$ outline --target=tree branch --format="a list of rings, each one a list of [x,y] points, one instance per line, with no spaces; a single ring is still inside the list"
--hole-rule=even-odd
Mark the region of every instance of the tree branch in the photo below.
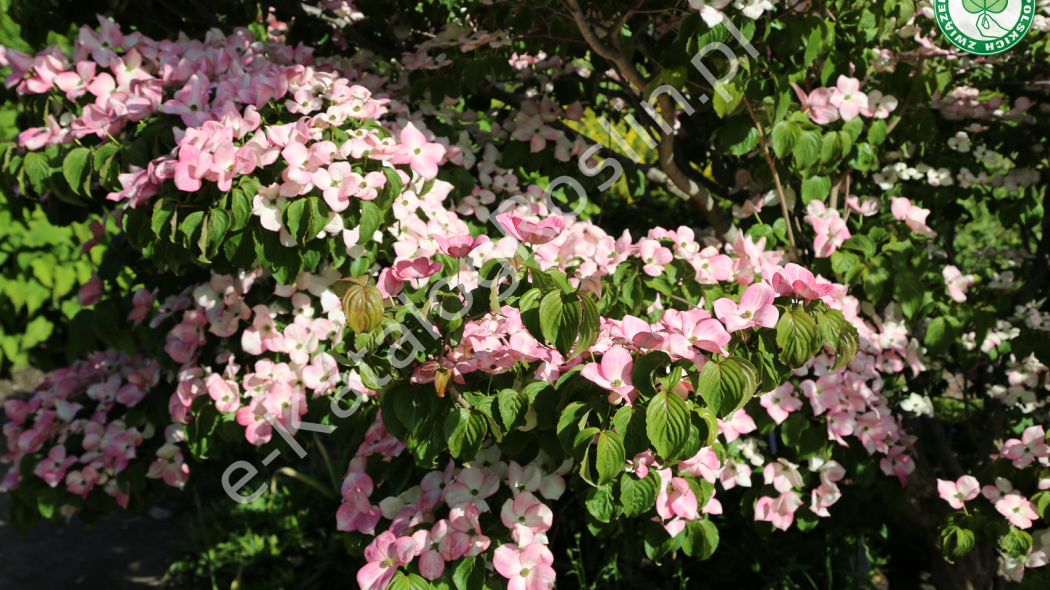
[[[783,188],[773,159],[769,151],[764,131],[751,105],[746,96],[744,95],[743,100],[752,119],[755,124],[759,134],[759,142],[761,146],[768,166],[772,174],[785,223],[786,233],[796,259],[801,260],[791,224],[791,220],[790,213],[787,206]]]
[[[708,191],[689,177],[676,163],[674,157],[674,141],[675,137],[673,133],[662,133],[662,127],[658,147],[660,170],[680,192],[684,194],[698,206],[719,237],[728,242],[734,241],[738,230]],[[626,79],[630,81],[640,95],[644,96],[648,83],[646,78],[624,54],[618,47],[612,47],[604,43],[592,29],[577,0],[567,0],[570,12],[582,35],[595,53],[607,60],[617,68]],[[677,110],[671,98],[665,94],[659,96],[659,107],[666,126],[673,129]],[[617,36],[612,36],[611,41],[618,45]],[[616,22],[627,21],[622,15]]]

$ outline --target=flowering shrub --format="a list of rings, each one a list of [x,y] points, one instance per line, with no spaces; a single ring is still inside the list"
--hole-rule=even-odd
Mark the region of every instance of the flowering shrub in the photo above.
[[[1047,538],[1029,533],[1050,503],[1049,451],[1041,424],[1049,314],[1042,310],[1048,246],[1040,171],[1047,163],[1037,133],[1049,110],[1007,83],[981,92],[970,86],[992,62],[957,54],[936,36],[931,6],[911,3],[693,2],[685,15],[663,6],[592,14],[573,1],[542,11],[581,43],[538,44],[537,38],[564,39],[516,8],[472,6],[468,15],[435,7],[398,39],[404,52],[384,50],[357,28],[374,20],[349,2],[326,3],[290,24],[274,9],[249,26],[159,40],[100,16],[66,46],[0,53],[29,121],[15,142],[1,146],[4,181],[22,195],[77,205],[106,201],[121,229],[96,273],[79,288],[91,325],[112,327],[111,348],[54,375],[27,400],[6,403],[14,522],[127,507],[214,470],[235,500],[249,503],[267,490],[248,483],[259,468],[282,456],[285,471],[341,500],[333,524],[364,562],[356,574],[362,587],[552,588],[559,576],[549,536],[568,505],[582,506],[583,526],[600,539],[620,536],[652,561],[712,557],[731,517],[741,515],[760,532],[815,529],[853,488],[877,486],[922,516],[945,558],[971,564],[1001,552],[1003,573],[1015,580],[1046,563]],[[694,208],[712,229],[638,227],[611,234],[596,222],[605,211],[591,200],[623,175],[628,185]],[[615,134],[604,147],[566,123],[617,116],[657,155],[645,160]],[[331,33],[332,57],[285,43],[303,25]],[[307,446],[324,455],[331,485],[295,469]],[[1046,40],[1034,38],[1021,52],[1046,52]],[[1018,227],[1005,236],[988,228],[997,220]],[[1004,57],[1020,79],[1036,75]],[[704,61],[731,72],[717,81]]]

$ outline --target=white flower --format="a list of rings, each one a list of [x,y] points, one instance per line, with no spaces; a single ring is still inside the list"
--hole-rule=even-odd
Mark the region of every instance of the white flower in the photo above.
[[[927,172],[927,180],[930,185],[935,186],[951,186],[954,182],[951,171],[946,168],[941,168],[934,170],[932,169]]]
[[[709,27],[713,27],[722,22],[723,16],[721,10],[729,4],[730,0],[689,0],[690,7],[700,12],[700,16]]]
[[[900,403],[900,407],[904,410],[919,415],[925,415],[930,417],[934,417],[934,408],[931,399],[927,396],[921,396],[916,393],[911,393],[908,397]]]
[[[957,151],[961,153],[966,153],[970,151],[970,141],[966,132],[957,132],[954,137],[948,139],[947,143],[950,149]]]
[[[758,19],[762,15],[764,11],[770,11],[774,10],[773,3],[769,0],[735,0],[734,6],[742,12],[746,17],[753,19]]]

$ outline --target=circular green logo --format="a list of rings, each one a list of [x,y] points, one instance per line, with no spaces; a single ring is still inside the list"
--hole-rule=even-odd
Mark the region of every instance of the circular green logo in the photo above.
[[[934,7],[938,24],[943,33],[953,45],[963,50],[976,55],[995,55],[1011,49],[1030,31],[1036,11],[1036,0],[935,0]]]

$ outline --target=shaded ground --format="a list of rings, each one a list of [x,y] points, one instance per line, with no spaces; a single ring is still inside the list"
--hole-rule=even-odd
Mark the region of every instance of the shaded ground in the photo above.
[[[135,590],[159,587],[170,558],[186,538],[181,522],[194,514],[191,498],[176,494],[150,512],[138,514],[123,513],[101,518],[90,529],[74,517],[69,523],[59,524],[40,522],[26,535],[17,533],[7,519],[8,496],[0,492],[0,590],[52,590],[56,589],[113,590]],[[9,397],[26,395],[44,376],[38,371],[26,370],[15,374],[12,380],[0,380],[0,402]],[[6,440],[0,436],[0,454],[6,453]],[[0,411],[0,423],[6,420]],[[8,465],[2,465],[0,470],[6,471]]]

